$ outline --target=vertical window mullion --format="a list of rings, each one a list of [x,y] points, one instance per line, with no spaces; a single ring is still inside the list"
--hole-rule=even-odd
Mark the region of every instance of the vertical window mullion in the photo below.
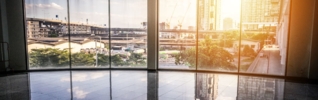
[[[159,43],[158,38],[158,0],[148,0],[147,3],[147,69],[150,70],[157,70],[158,68],[158,41]]]

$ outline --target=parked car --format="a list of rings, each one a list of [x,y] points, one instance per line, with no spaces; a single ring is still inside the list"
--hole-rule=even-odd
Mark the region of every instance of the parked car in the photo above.
[[[119,46],[115,46],[111,47],[111,54],[117,54],[126,56],[130,56],[130,53],[125,51],[125,47]]]

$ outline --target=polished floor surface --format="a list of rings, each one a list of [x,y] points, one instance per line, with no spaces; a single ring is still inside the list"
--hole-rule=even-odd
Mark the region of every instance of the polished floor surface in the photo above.
[[[292,82],[288,82],[283,79],[251,76],[205,73],[184,72],[162,71],[157,72],[137,71],[114,71],[105,70],[101,71],[57,71],[33,72],[4,76],[0,76],[0,100],[82,100],[158,100],[156,99],[163,100],[281,100],[285,99],[290,100],[318,100],[318,84],[312,84]]]

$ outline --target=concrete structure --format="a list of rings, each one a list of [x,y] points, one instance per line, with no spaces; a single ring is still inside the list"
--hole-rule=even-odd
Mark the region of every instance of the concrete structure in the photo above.
[[[69,25],[65,22],[58,20],[53,20],[37,18],[26,18],[26,23],[27,37],[30,38],[50,37],[57,37],[61,36],[66,35],[69,33],[69,28],[70,30],[70,34],[92,34],[92,30],[91,27],[95,27],[97,26],[88,25],[80,23],[70,23]],[[93,31],[96,33],[101,33],[103,32],[99,32]],[[67,27],[70,26],[70,28]]]
[[[81,51],[83,49],[88,49],[95,48],[93,49],[101,48],[105,48],[105,44],[101,42],[98,40],[94,40],[84,39],[80,41],[76,41],[74,40],[70,42],[68,40],[60,38],[41,38],[39,39],[32,39],[28,40],[28,52],[31,52],[33,48],[34,49],[52,48],[53,48],[61,50],[69,50],[69,45],[71,45],[71,53],[77,53]]]
[[[276,43],[279,47],[280,55],[281,57],[280,64],[285,65],[286,65],[286,63],[287,57],[286,59],[287,53],[288,38],[289,28],[288,30],[289,26],[289,21],[290,17],[289,19],[290,12],[289,14],[290,10],[290,0],[282,0],[281,4],[283,5],[281,7],[279,19],[276,32]]]
[[[45,27],[41,27],[41,25],[39,21],[26,21],[27,24],[26,25],[27,32],[25,33],[27,33],[27,37],[30,38],[44,37],[48,37],[48,34],[50,30],[49,29]]]

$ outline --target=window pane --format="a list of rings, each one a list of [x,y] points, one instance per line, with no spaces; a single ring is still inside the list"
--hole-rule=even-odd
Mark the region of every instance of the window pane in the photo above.
[[[240,36],[239,28],[240,16],[240,0],[199,0],[198,3],[198,28],[199,31],[198,34],[199,41],[198,46],[198,70],[202,70],[225,71],[238,72],[238,51]]]
[[[70,6],[70,22],[69,26],[70,32],[70,36],[71,42],[70,40],[72,68],[102,68],[109,67],[110,63],[109,64],[108,33],[108,22],[109,24],[108,17],[108,0],[69,0]],[[68,38],[69,34],[65,34],[61,37]],[[69,33],[66,30],[65,33]]]
[[[289,0],[242,0],[242,32],[240,52],[240,72],[255,73],[260,74],[285,75],[285,68],[288,33],[289,17]]]
[[[68,48],[69,43],[67,38],[60,37],[65,33],[62,32],[68,30],[63,28],[67,25],[67,19],[65,19],[67,16],[67,0],[25,0],[26,20],[26,31],[28,52],[29,62],[29,69],[48,69],[65,68],[69,68],[69,46]]]
[[[196,65],[196,0],[182,0],[182,2],[179,0],[159,0],[159,37],[159,54],[158,52],[159,58],[159,68],[162,69],[195,69]]]
[[[111,17],[111,34],[110,32],[111,38],[111,45],[109,46],[111,54],[111,67],[114,68],[146,68],[147,52],[147,32],[146,34],[147,26],[147,0],[112,0],[110,1],[111,9],[110,7]]]

